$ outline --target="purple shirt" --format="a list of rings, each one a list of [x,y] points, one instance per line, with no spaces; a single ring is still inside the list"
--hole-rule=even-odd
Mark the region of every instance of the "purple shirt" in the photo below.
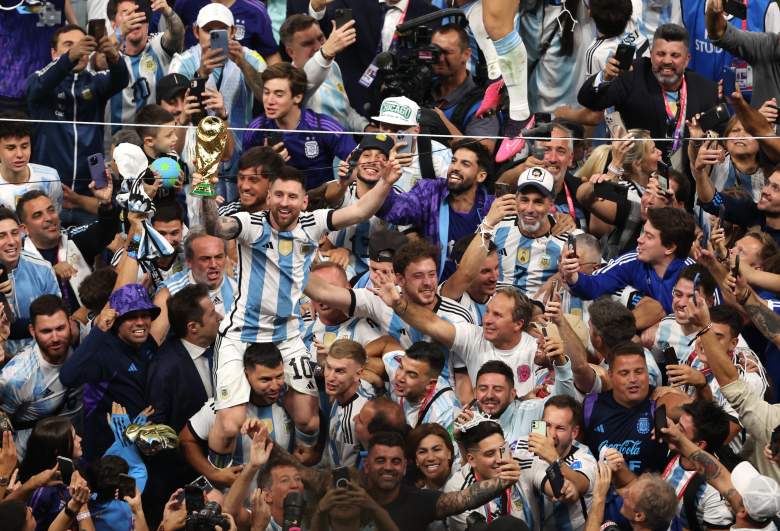
[[[278,51],[278,45],[274,39],[272,30],[271,21],[265,5],[255,0],[236,0],[229,8],[233,15],[235,21],[236,33],[235,38],[244,46],[260,53],[265,59]],[[173,8],[180,17],[186,29],[185,34],[185,50],[198,43],[191,29],[196,20],[199,10],[208,4],[209,0],[177,0]]]
[[[335,157],[345,160],[357,145],[350,134],[283,133],[283,142],[290,156],[289,165],[303,171],[306,176],[306,189],[312,189],[335,178],[332,165]],[[342,132],[343,128],[337,121],[326,115],[319,114],[309,109],[303,109],[300,121],[296,129],[301,130]],[[243,147],[245,151],[254,146],[264,145],[265,133],[261,131],[245,131],[243,139]],[[279,129],[274,120],[262,115],[251,122],[249,128],[272,129]]]
[[[3,67],[3,74],[0,78],[0,97],[18,99],[25,98],[27,77],[52,61],[50,41],[54,32],[65,23],[64,0],[51,0],[46,2],[41,13],[20,13],[19,10],[30,11],[25,5],[12,11],[0,11],[0,63]],[[7,1],[3,5],[10,5]]]

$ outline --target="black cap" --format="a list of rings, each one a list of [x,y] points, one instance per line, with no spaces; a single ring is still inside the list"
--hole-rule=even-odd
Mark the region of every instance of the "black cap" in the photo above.
[[[369,257],[371,261],[378,262],[392,262],[395,253],[401,246],[407,242],[407,237],[403,234],[397,231],[382,229],[371,234],[369,241]]]
[[[184,75],[176,73],[171,73],[161,78],[156,85],[156,93],[158,103],[163,100],[169,100],[174,99],[180,92],[189,88],[189,79]]]
[[[389,136],[383,133],[378,133],[371,135],[364,135],[358,148],[359,152],[369,149],[375,149],[379,150],[388,156],[394,145],[393,141],[391,140]]]

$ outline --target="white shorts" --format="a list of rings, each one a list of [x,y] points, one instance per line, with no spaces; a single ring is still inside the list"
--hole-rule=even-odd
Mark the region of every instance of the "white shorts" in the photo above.
[[[219,410],[248,403],[251,392],[251,388],[244,372],[244,352],[250,344],[230,337],[219,335],[215,345],[215,378],[216,382],[214,400],[215,409]],[[282,341],[277,345],[282,355],[285,374],[285,382],[289,388],[303,394],[318,396],[316,384],[314,380],[310,356],[301,338],[297,337],[293,339]]]

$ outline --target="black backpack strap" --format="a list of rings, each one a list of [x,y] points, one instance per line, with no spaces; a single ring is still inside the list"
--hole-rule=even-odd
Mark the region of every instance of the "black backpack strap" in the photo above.
[[[419,164],[422,178],[427,179],[433,179],[437,178],[433,165],[432,142],[430,136],[417,136],[417,144],[419,160]]]
[[[696,473],[686,486],[683,497],[683,509],[686,516],[689,531],[703,531],[699,525],[697,514],[697,507],[698,505],[697,494],[700,488],[705,482],[705,478],[701,475]]]
[[[421,425],[425,416],[434,402],[441,396],[448,391],[452,391],[452,387],[448,386],[439,390],[437,393],[435,393],[431,399],[419,413],[417,422],[415,427]]]

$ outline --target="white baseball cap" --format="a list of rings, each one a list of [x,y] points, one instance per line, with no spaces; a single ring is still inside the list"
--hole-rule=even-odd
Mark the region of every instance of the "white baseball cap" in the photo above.
[[[543,194],[549,197],[553,197],[554,183],[554,177],[550,172],[543,168],[538,166],[529,168],[522,172],[518,179],[517,186],[518,193],[525,187],[533,187]]]
[[[748,461],[743,461],[734,468],[731,474],[732,483],[742,498],[746,510],[751,519],[761,521],[772,519],[780,514],[780,487],[775,479],[761,475]]]
[[[234,27],[234,18],[232,13],[227,7],[222,4],[216,3],[209,3],[199,10],[195,24],[200,28],[201,28],[212,22],[220,22],[224,24],[228,27]]]
[[[419,105],[411,99],[402,96],[400,97],[389,97],[384,99],[381,105],[379,115],[372,117],[372,120],[382,123],[401,126],[414,126],[418,125],[418,116],[420,109]]]

